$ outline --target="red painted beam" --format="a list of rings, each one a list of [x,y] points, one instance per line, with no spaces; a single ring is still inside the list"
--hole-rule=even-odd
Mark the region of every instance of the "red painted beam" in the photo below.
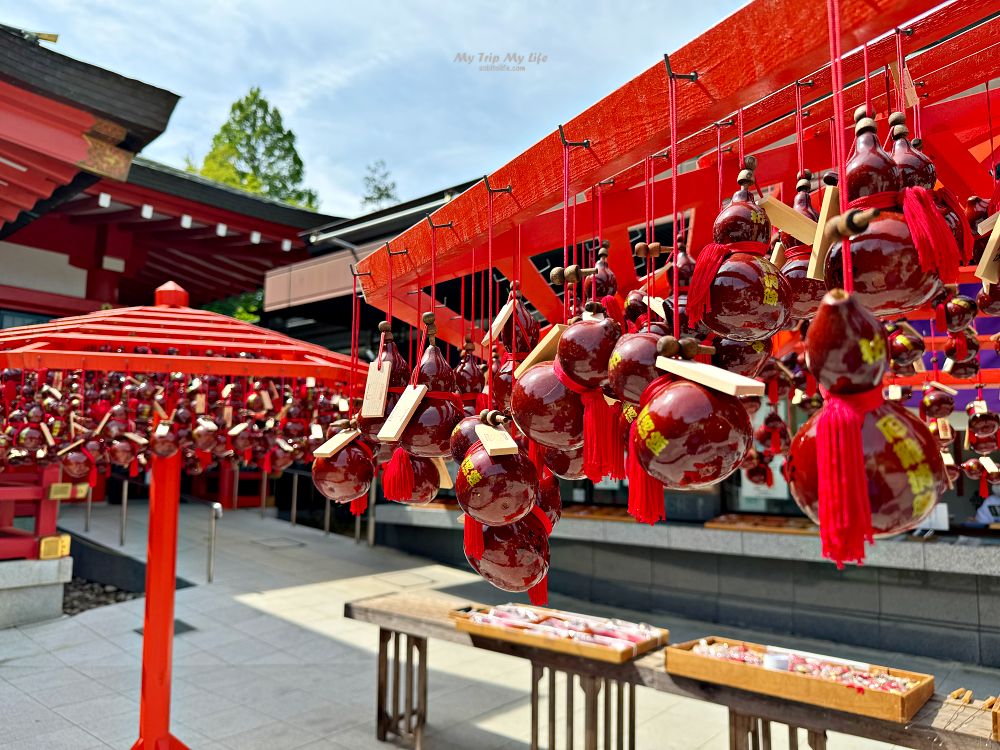
[[[61,316],[71,314],[90,312],[99,308],[101,303],[96,301],[18,287],[0,285],[0,300],[3,300],[3,306],[10,309],[45,315]]]
[[[680,72],[698,71],[698,82],[680,81],[678,136],[688,135],[820,67],[830,56],[826,34],[802,32],[816,27],[816,8],[810,4],[755,0],[671,56],[674,69]],[[573,187],[588,187],[619,172],[669,144],[669,128],[666,69],[660,62],[566,124],[566,137],[572,140],[591,139],[591,148],[574,148],[569,156]],[[501,233],[558,203],[561,189],[563,148],[558,133],[554,132],[490,176],[493,186],[512,185],[513,195],[494,202],[495,230]],[[849,0],[841,3],[841,15],[848,48],[936,6],[932,0]],[[479,183],[434,213],[436,223],[452,221],[455,231],[441,235],[437,246],[440,260],[447,261],[481,239],[486,230],[486,184]],[[385,250],[379,250],[361,262],[359,268],[372,274],[361,279],[367,299],[377,304],[385,293],[387,264]],[[421,222],[399,236],[394,244],[408,247],[416,271],[423,273],[428,265],[430,248],[428,223]],[[398,279],[405,283],[414,280],[412,272]]]

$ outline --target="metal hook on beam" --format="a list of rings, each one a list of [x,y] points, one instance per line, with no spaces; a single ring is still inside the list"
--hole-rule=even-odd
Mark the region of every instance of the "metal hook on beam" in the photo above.
[[[360,277],[373,275],[371,271],[365,272],[357,272],[354,264],[349,264],[349,268],[351,273],[355,278]]]
[[[407,255],[409,251],[408,248],[404,248],[403,250],[395,251],[391,249],[387,241],[385,244],[388,255],[392,256],[401,255]]]
[[[813,79],[808,79],[804,81],[800,80],[795,81],[795,85],[799,87],[812,87],[815,83]]]
[[[484,175],[483,179],[485,183],[487,189],[489,193],[505,193],[512,194],[512,187],[509,183],[506,187],[500,188],[494,188],[490,186],[488,175]]]
[[[445,223],[440,224],[436,224],[433,220],[430,213],[427,213],[425,216],[432,230],[442,228],[453,228],[453,221],[449,221]]]
[[[564,147],[578,147],[589,148],[591,147],[591,143],[590,139],[585,139],[581,141],[568,141],[565,135],[564,126],[560,123],[558,130],[562,143]]]
[[[675,73],[672,69],[668,53],[663,55],[667,72],[669,77],[675,79],[685,79],[693,82],[698,80],[698,72],[684,73]]]

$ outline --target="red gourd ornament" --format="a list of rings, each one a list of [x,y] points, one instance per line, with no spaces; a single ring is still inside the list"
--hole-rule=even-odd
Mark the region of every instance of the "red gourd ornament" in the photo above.
[[[461,463],[470,448],[480,440],[476,432],[476,426],[482,423],[480,414],[465,417],[457,423],[453,429],[449,445],[452,459],[457,463]]]
[[[485,386],[485,378],[479,362],[473,353],[474,345],[471,339],[467,337],[463,348],[463,352],[459,363],[454,370],[457,391],[463,403],[467,415],[474,415],[477,411],[477,404]]]
[[[989,217],[989,201],[978,196],[974,195],[967,198],[964,209],[964,213],[967,225],[973,238],[973,249],[970,261],[975,264],[979,262],[989,239],[989,232],[981,236],[978,231],[978,225]]]
[[[427,344],[415,374],[414,383],[420,385],[425,385],[428,389],[410,420],[400,439],[400,446],[412,455],[428,458],[446,457],[450,455],[450,440],[453,427],[464,417],[464,409],[461,400],[455,392],[455,376],[435,342],[434,314],[427,312],[423,317],[426,328]]]
[[[479,442],[471,447],[459,466],[455,483],[455,493],[461,508],[466,515],[464,534],[464,546],[467,556],[477,559],[482,553],[482,526],[492,527],[505,526],[521,519],[530,513],[538,498],[539,482],[535,466],[523,452],[506,455],[490,456],[483,444]]]
[[[823,408],[806,422],[793,439],[785,471],[793,498],[802,510],[819,524],[824,555],[841,567],[847,562],[862,562],[866,545],[877,535],[895,533],[915,527],[929,513],[946,485],[940,452],[924,424],[898,403],[883,401],[882,381],[888,366],[886,334],[882,325],[861,303],[857,296],[835,289],[825,296],[806,337],[806,363],[821,385],[825,402]]]
[[[614,398],[637,405],[643,392],[648,385],[662,374],[655,366],[659,336],[650,332],[624,334],[615,344],[608,362],[608,383]]]
[[[998,449],[998,433],[983,435],[969,434],[969,448],[974,452],[982,456],[987,456]]]
[[[710,356],[712,365],[728,371],[752,378],[757,377],[761,372],[772,353],[773,348],[772,339],[766,339],[748,342],[724,338],[719,338],[711,340],[711,345],[715,350]]]
[[[556,476],[568,480],[580,480],[586,477],[584,469],[583,446],[575,448],[563,449],[544,447],[542,449],[544,466]]]
[[[417,456],[411,456],[414,479],[411,494],[405,498],[392,498],[392,501],[410,505],[422,505],[432,502],[437,496],[440,486],[440,474],[437,466],[433,460]]]
[[[384,366],[390,366],[389,384],[384,413],[382,417],[367,418],[359,415],[358,420],[360,430],[369,440],[377,441],[377,434],[382,427],[386,418],[391,412],[408,382],[409,373],[406,361],[395,343],[390,323],[382,320],[377,327],[380,333],[380,353],[370,367],[377,367],[379,362]]]
[[[1000,285],[991,284],[984,281],[981,289],[978,293],[976,299],[977,308],[981,314],[988,316],[1000,316]]]
[[[569,449],[582,448],[584,440],[584,409],[580,395],[563,384],[554,371],[554,362],[545,362],[530,367],[514,384],[511,402],[511,414],[519,430],[532,440],[544,447],[556,449]]]
[[[620,476],[623,465],[624,448],[618,428],[618,412],[606,401],[603,387],[608,379],[609,363],[616,344],[621,335],[621,327],[607,315],[600,303],[588,302],[585,306],[587,317],[571,324],[563,333],[559,341],[553,367],[554,374],[563,385],[580,396],[583,407],[584,453],[584,472],[593,481],[600,481],[604,476],[615,474]]]
[[[948,417],[954,410],[955,400],[953,395],[928,383],[924,388],[919,408],[921,417],[925,419],[935,419]]]
[[[944,348],[945,356],[954,363],[966,363],[976,358],[980,350],[980,343],[976,332],[970,327],[951,334]]]
[[[370,449],[360,438],[356,438],[332,456],[323,458],[315,458],[312,465],[312,478],[314,486],[325,497],[337,503],[346,504],[367,495],[374,477],[374,468]]]
[[[810,279],[807,275],[812,246],[803,244],[792,236],[784,232],[779,232],[779,239],[785,247],[783,264],[780,270],[782,277],[787,281],[789,290],[789,316],[792,321],[807,320],[814,315],[826,290],[825,284],[822,280]],[[816,222],[819,216],[812,204],[810,191],[812,175],[809,170],[799,173],[793,207],[796,211]]]
[[[966,407],[966,411],[968,418],[968,430],[971,436],[982,437],[986,437],[996,434],[1000,426],[1000,416],[993,412],[985,411],[977,407],[977,402],[973,401]]]
[[[766,214],[757,204],[749,189],[754,183],[753,171],[745,168],[738,176],[739,188],[729,205],[720,212],[713,226],[713,241],[698,253],[687,297],[687,315],[689,325],[694,326],[702,321],[715,335],[742,341],[755,341],[769,338],[784,327],[788,321],[791,293],[787,282],[767,257],[771,226]]]
[[[549,568],[550,555],[548,538],[544,525],[532,514],[522,520],[502,526],[488,527],[483,532],[483,550],[479,556],[466,555],[470,566],[488,582],[501,590],[513,593],[528,592],[533,604],[544,604],[547,598],[547,588],[544,584]],[[466,515],[466,523],[470,520]]]
[[[899,315],[918,309],[939,296],[943,289],[942,283],[957,283],[958,250],[926,184],[934,168],[927,169],[927,157],[911,148],[899,112],[890,118],[894,139],[894,158],[884,151],[878,141],[877,126],[861,106],[856,113],[856,140],[854,152],[846,166],[848,199],[850,208],[876,209],[877,213],[863,230],[850,237],[854,288],[860,302],[879,317]],[[826,280],[830,289],[843,287],[841,243],[835,242],[826,259]]]

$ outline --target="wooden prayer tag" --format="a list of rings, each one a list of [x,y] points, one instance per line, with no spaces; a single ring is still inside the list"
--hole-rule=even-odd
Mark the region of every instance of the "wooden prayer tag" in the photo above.
[[[397,443],[428,389],[426,385],[420,385],[408,385],[400,397],[396,405],[385,421],[377,436],[379,442]]]
[[[835,186],[827,186],[824,193],[819,219],[816,224],[816,230],[812,240],[812,251],[807,271],[807,277],[816,280],[824,280],[826,258],[834,238],[826,234],[825,229],[828,221],[839,214],[839,188]]]
[[[953,396],[958,395],[958,391],[953,388],[943,384],[937,381],[930,381],[929,384],[930,386],[949,394]]]
[[[85,443],[85,440],[78,440],[66,446],[57,452],[56,456],[62,456],[66,454]]]
[[[499,311],[491,326],[490,330],[480,343],[484,347],[488,347],[491,339],[494,341],[498,340],[504,327],[511,317],[514,311],[513,300],[508,300]]]
[[[196,391],[200,389],[202,385],[202,381],[196,377],[190,383],[188,387],[188,392],[190,393]],[[226,387],[230,387],[231,385]]]
[[[42,433],[46,442],[50,447],[55,445],[54,439],[48,426],[43,422],[39,423],[39,427]]]
[[[445,459],[440,457],[431,458],[433,464],[437,467],[439,474],[439,489],[451,489],[454,487],[454,483],[447,466]]]
[[[153,406],[154,410],[161,419],[166,419],[169,417],[158,400],[153,399]]]
[[[229,437],[236,437],[244,431],[249,428],[249,423],[246,422],[242,422],[232,427],[228,432]]]
[[[323,439],[323,430],[321,426],[315,422],[310,425],[310,439]]]
[[[504,428],[481,423],[476,425],[475,431],[488,455],[493,456],[513,455],[517,453],[519,448],[516,442]]]
[[[942,451],[941,455],[944,462],[945,466],[955,466],[955,461],[953,455],[947,451]]]
[[[233,407],[228,405],[223,408],[223,420],[227,427],[232,425],[233,417]]]
[[[350,408],[350,404],[346,398],[340,398],[338,402],[338,410],[343,413],[349,412]]]
[[[943,372],[947,373],[951,373],[953,367],[955,363],[951,358],[946,358],[944,363],[941,368]]]
[[[980,415],[988,413],[988,407],[987,403],[983,400],[976,400],[971,403],[974,415]]]
[[[763,396],[765,392],[765,385],[761,382],[708,364],[687,360],[676,359],[659,356],[656,361],[657,368],[699,384],[735,396]]]
[[[221,392],[221,397],[225,399],[229,399],[236,384],[233,383],[227,383],[223,388]]]
[[[667,317],[663,303],[663,299],[655,296],[651,297],[644,295],[642,299],[643,303],[647,305],[650,309],[664,319]]]
[[[926,367],[924,364],[922,356],[913,361],[913,365],[915,372],[926,372]]]
[[[887,398],[890,400],[897,401],[902,399],[903,392],[901,386],[897,384],[892,384],[888,386]]]
[[[269,411],[273,410],[273,402],[267,390],[261,390],[257,392],[264,406],[265,410]]]
[[[132,432],[125,432],[124,436],[141,447],[148,445],[148,440],[144,437],[136,433]]]
[[[312,388],[316,386],[316,378],[312,376],[308,376],[305,381],[306,388]]]
[[[391,367],[387,362],[373,363],[369,365],[361,411],[361,417],[366,418],[382,418],[385,414],[385,410],[389,383],[392,371]]]
[[[800,404],[805,394],[801,389],[796,388],[793,396],[791,402],[794,406]]]
[[[111,413],[112,412],[108,411],[101,420],[95,430],[95,434],[99,435],[107,424],[110,419]]]
[[[354,429],[350,429],[339,432],[314,451],[313,455],[318,458],[329,458],[337,453],[349,444],[361,434],[359,430]]]
[[[816,222],[770,195],[766,195],[758,201],[758,205],[763,208],[773,226],[791,235],[804,244],[808,245],[814,242],[818,226]]]
[[[207,396],[203,393],[198,393],[195,399],[194,408],[196,414],[203,414],[207,412]]]
[[[581,316],[581,320],[592,321],[601,321],[605,319],[605,315],[602,313],[595,313],[587,311],[584,311]]]
[[[978,224],[976,228],[977,233],[981,236],[984,236],[990,233],[1000,218],[1000,212],[997,212],[987,218]]]
[[[938,437],[943,440],[947,440],[952,438],[954,433],[950,421],[945,417],[936,419],[938,433]]]
[[[998,471],[997,465],[990,456],[980,456],[979,459],[981,465],[983,469],[990,473],[994,473]]]
[[[990,232],[988,240],[981,259],[975,271],[975,276],[992,284],[1000,283],[1000,222],[995,222]]]
[[[775,243],[770,260],[773,265],[780,270],[785,262],[785,246],[780,241]]]
[[[515,370],[515,378],[520,378],[528,369],[536,364],[554,360],[560,338],[568,326],[564,324],[554,324],[540,341]]]
[[[161,437],[165,436],[170,433],[170,424],[167,422],[160,422],[157,426],[154,433],[157,437]]]

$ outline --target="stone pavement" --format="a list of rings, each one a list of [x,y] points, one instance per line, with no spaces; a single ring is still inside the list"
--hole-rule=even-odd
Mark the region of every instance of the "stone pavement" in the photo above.
[[[193,750],[363,750],[387,747],[373,739],[377,627],[342,618],[345,601],[397,591],[435,588],[485,601],[505,601],[508,597],[485,584],[471,571],[452,569],[389,549],[355,544],[351,539],[260,516],[254,511],[228,512],[220,523],[215,582],[207,585],[205,569],[209,510],[204,505],[181,505],[178,575],[197,585],[177,591],[176,618],[194,629],[174,638],[173,732]],[[36,625],[0,631],[0,750],[83,750],[132,747],[138,724],[142,618],[143,598]],[[528,747],[530,666],[523,660],[434,640],[429,642],[429,715],[425,746],[431,750],[514,748]],[[637,745],[638,749],[727,748],[727,714],[722,707],[639,688]],[[941,690],[965,685],[983,696],[1000,688],[1000,672],[904,656],[885,655],[814,641],[757,634],[704,623],[662,618],[676,641],[711,633],[754,639],[933,672]],[[118,508],[94,507],[91,539],[118,550]],[[132,502],[125,553],[145,559],[146,509],[144,503]],[[644,615],[553,595],[552,606],[642,620]],[[83,528],[82,508],[64,507],[61,526],[75,531]],[[878,748],[886,745],[833,735],[830,748]],[[579,699],[577,717],[581,733],[583,699]]]

